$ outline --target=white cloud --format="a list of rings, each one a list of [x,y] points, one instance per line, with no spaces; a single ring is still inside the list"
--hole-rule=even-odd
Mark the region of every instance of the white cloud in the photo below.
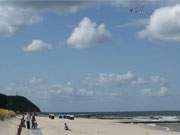
[[[25,47],[23,49],[24,52],[35,52],[45,50],[51,49],[51,45],[41,40],[32,40],[32,43]]]
[[[142,91],[143,95],[156,96],[164,96],[167,94],[168,90],[168,83],[166,79],[162,77],[157,75],[151,76],[147,76],[145,77],[129,71],[129,72],[122,74],[114,73],[106,74],[108,73],[99,74],[95,76],[88,74],[82,81],[82,82],[84,85],[84,87],[97,90],[101,90],[105,92],[107,90],[111,90],[111,93],[119,95],[123,95],[123,90],[125,93],[125,91],[129,93],[134,93],[138,92],[140,89],[144,89]],[[135,90],[136,92],[132,92]]]
[[[54,1],[44,1],[24,0],[20,0],[22,1],[16,0],[2,0],[4,1],[0,1],[0,36],[3,37],[9,37],[14,35],[25,26],[28,26],[37,23],[41,22],[43,19],[43,17],[37,14],[44,12],[49,12],[60,13],[60,14],[65,12],[74,13],[78,11],[80,9],[85,7],[89,5],[88,2],[89,4],[88,0],[82,1],[71,0],[69,1],[60,0]]]
[[[4,37],[8,37],[13,35],[20,29],[24,26],[31,25],[35,23],[37,23],[43,20],[43,18],[37,15],[34,15],[32,11],[27,9],[14,7],[15,6],[8,6],[0,5],[0,36]]]
[[[96,79],[96,81],[97,85],[104,86],[108,85],[121,84],[128,83],[134,80],[135,78],[136,80],[136,75],[133,73],[129,71],[130,72],[128,72],[124,74],[105,74],[107,73],[99,74],[99,75]]]
[[[45,80],[40,78],[34,77],[33,77],[29,80],[29,84],[33,84],[34,85],[38,84],[42,84],[46,81]]]
[[[144,77],[135,73],[131,72],[133,71],[128,71],[128,72],[123,74],[115,73],[101,73],[95,76],[89,75],[86,76],[82,82],[87,85],[102,86],[106,87],[109,86],[118,86],[122,85],[135,86],[142,86],[146,85],[151,86],[167,86],[168,83],[166,79],[162,77],[157,75],[153,76]]]
[[[37,23],[43,20],[42,16],[39,16],[38,13],[50,11],[51,12],[61,13],[68,12],[74,13],[78,11],[80,10],[78,9],[86,8],[90,6],[96,6],[98,3],[99,5],[106,4],[113,5],[118,7],[123,5],[127,5],[127,6],[132,3],[150,3],[159,1],[161,4],[161,0],[135,0],[137,1],[131,0],[99,0],[95,1],[87,0],[74,0],[66,1],[62,0],[52,1],[49,0],[45,2],[44,1],[24,0],[21,1],[17,0],[8,1],[4,0],[6,1],[0,1],[0,36],[3,37],[8,37],[13,35],[23,27]],[[94,35],[101,35],[96,38],[92,37],[87,39],[90,35],[86,35],[84,36],[86,40],[86,41],[78,39],[78,40],[73,39],[74,42],[69,41],[71,47],[84,48],[91,47],[101,43],[109,39],[111,34],[106,30],[105,25],[101,24],[99,27],[101,26],[100,31],[104,31],[106,33],[100,33]],[[168,4],[180,3],[178,0],[168,0],[165,2],[162,0],[163,4],[167,5]],[[96,25],[95,23],[91,22],[89,23]],[[83,47],[81,44],[78,43],[83,43]],[[134,25],[132,24],[126,24],[129,25]]]
[[[177,6],[173,6],[163,7],[156,10],[154,12],[151,16],[148,24],[145,29],[140,32],[139,35],[140,37],[145,38],[153,38],[161,40],[178,41],[179,43],[180,39],[180,5],[175,5]]]
[[[152,88],[143,89],[142,92],[142,94],[146,96],[165,96],[167,94],[168,90],[168,88],[166,87],[161,87],[157,90],[153,90]]]
[[[93,47],[100,44],[104,43],[110,39],[111,38],[111,34],[106,28],[105,24],[100,24],[99,26],[94,22],[92,22],[89,18],[85,17],[80,23],[73,31],[70,37],[68,38],[67,43],[70,47],[75,48],[88,48]]]
[[[6,93],[11,94],[19,93],[17,94],[25,96],[40,104],[45,105],[50,102],[54,105],[54,102],[63,102],[67,105],[67,102],[74,102],[79,101],[84,102],[89,101],[93,101],[101,99],[104,101],[107,99],[114,100],[119,100],[121,96],[125,97],[127,96],[131,96],[133,101],[134,97],[135,98],[142,96],[166,96],[169,92],[167,86],[160,85],[156,82],[159,82],[159,77],[143,77],[130,71],[123,74],[118,74],[114,73],[108,74],[109,73],[95,75],[89,74],[83,80],[86,82],[77,81],[73,82],[69,81],[65,83],[53,83],[38,77],[32,77],[31,79],[10,84],[1,89]],[[139,80],[139,83],[137,83],[138,87],[136,87],[131,83],[136,80]],[[153,78],[153,82],[150,83],[151,78]],[[148,82],[145,80],[150,80]]]
[[[144,85],[147,84],[145,85],[149,84],[150,85],[151,84],[163,86],[167,85],[168,83],[166,79],[160,76],[156,75],[155,76],[145,77],[138,76],[137,78],[132,81],[132,84],[135,85]]]
[[[59,84],[54,84],[49,86],[49,91],[52,93],[56,94],[69,95],[73,95],[74,91],[75,93],[75,88],[73,86],[64,84],[65,85]]]
[[[162,85],[166,85],[167,83],[166,79],[162,77],[155,75],[157,76],[152,76],[150,77],[150,81],[153,83]]]
[[[80,88],[78,91],[78,95],[87,96],[91,96],[95,95],[95,92],[93,91],[87,90],[83,88]]]
[[[157,76],[144,77],[129,71],[129,72],[122,74],[117,74],[113,73],[109,74],[108,73],[100,74],[94,76],[91,74],[89,74],[83,78],[83,81],[79,80],[74,83],[71,81],[69,81],[65,83],[54,83],[50,82],[47,80],[37,77],[32,77],[32,78],[28,80],[22,81],[19,83],[13,83],[13,85],[9,85],[13,91],[17,89],[21,94],[26,95],[26,94],[30,96],[34,95],[35,92],[37,97],[41,97],[41,95],[43,95],[47,98],[54,97],[52,96],[67,97],[71,97],[75,98],[82,97],[116,97],[124,95],[126,96],[127,93],[132,94],[132,96],[134,96],[140,92],[144,95],[149,96],[162,96],[167,95],[168,91],[168,86],[164,84],[164,80],[162,77],[155,75]],[[135,80],[137,83],[132,85],[132,84]]]
[[[113,73],[109,74],[106,73],[95,76],[89,75],[84,77],[83,82],[82,81],[74,83],[70,81],[69,81],[65,83],[51,83],[40,78],[34,77],[29,80],[22,83],[18,84],[18,87],[17,87],[13,85],[13,88],[18,89],[22,92],[26,93],[26,92],[30,91],[29,95],[34,94],[30,92],[36,92],[37,90],[37,95],[39,94],[46,93],[47,98],[55,96],[64,97],[71,97],[75,98],[82,97],[117,97],[125,94],[126,92],[134,94],[141,92],[141,94],[145,95],[146,96],[163,96],[167,95],[168,91],[168,87],[163,84],[164,80],[162,77],[158,76],[143,77],[134,73],[130,71],[129,72],[122,74],[117,74]],[[138,83],[131,85],[134,81],[138,82]],[[137,86],[139,87],[134,87]]]
[[[161,0],[98,0],[102,2],[104,1],[105,2],[109,1],[107,2],[111,2],[112,5],[118,7],[124,6],[128,6],[129,4],[133,4],[137,3],[135,4],[139,3],[143,4],[148,3],[149,3],[149,4],[153,2],[157,2]]]
[[[132,85],[141,85],[148,84],[150,82],[144,78],[140,76],[139,75],[136,79],[131,82]]]
[[[120,7],[124,6],[128,6],[132,4],[135,4],[143,6],[147,4],[150,6],[153,5],[159,6],[172,5],[180,3],[180,1],[178,0],[98,0],[102,2],[104,1],[108,2],[107,1],[111,2],[114,6],[120,6]]]
[[[88,6],[89,4],[90,6],[91,1],[87,0],[66,0],[68,1],[60,0],[55,0],[57,1],[51,0],[42,1],[40,0],[6,0],[8,1],[4,0],[6,1],[0,1],[0,4],[3,5],[9,5],[14,6],[20,8],[24,7],[22,8],[31,9],[37,11],[49,11],[53,12],[60,13],[60,14],[66,12],[71,13],[75,13],[80,10],[80,9]],[[92,0],[92,3],[96,3],[95,1],[93,2]]]

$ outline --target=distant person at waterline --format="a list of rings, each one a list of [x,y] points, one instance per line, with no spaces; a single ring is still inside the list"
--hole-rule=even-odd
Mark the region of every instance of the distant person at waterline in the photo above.
[[[25,120],[26,121],[26,125],[27,129],[30,129],[30,127],[31,115],[28,113],[26,113]]]

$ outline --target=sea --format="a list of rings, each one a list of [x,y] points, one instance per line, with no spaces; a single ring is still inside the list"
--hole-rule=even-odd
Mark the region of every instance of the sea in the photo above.
[[[58,116],[59,114],[64,115],[74,115],[75,117],[86,118],[93,119],[91,118],[102,119],[114,119],[119,120],[120,124],[122,122],[126,122],[138,124],[142,124],[146,126],[148,126],[152,128],[156,128],[161,130],[172,131],[180,132],[180,111],[133,111],[129,112],[63,112],[53,113]],[[47,112],[43,114],[47,114],[50,112]]]

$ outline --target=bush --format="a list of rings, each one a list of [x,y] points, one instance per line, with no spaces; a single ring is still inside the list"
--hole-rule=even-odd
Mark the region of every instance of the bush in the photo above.
[[[16,113],[13,111],[4,109],[0,109],[0,120],[2,120],[14,117],[16,116]]]

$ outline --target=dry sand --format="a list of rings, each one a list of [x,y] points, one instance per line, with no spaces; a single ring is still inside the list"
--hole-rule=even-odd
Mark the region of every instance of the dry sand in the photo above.
[[[0,122],[0,135],[16,135],[18,125],[20,122],[20,120],[16,118],[12,118],[12,119],[1,121]]]
[[[149,128],[146,126],[139,125],[133,124],[122,124],[118,123],[117,124],[118,120],[107,120],[87,119],[75,119],[74,121],[68,120],[64,120],[56,118],[55,120],[50,120],[49,118],[43,117],[38,117],[37,120],[39,124],[39,128],[35,130],[28,130],[23,128],[22,135],[180,135],[180,133],[176,132],[168,131],[163,131],[155,129]],[[9,120],[4,122],[0,122],[0,135],[14,135],[16,134],[16,130],[19,120],[17,119],[12,119],[14,120]],[[65,131],[64,128],[64,122],[66,122],[71,129],[71,131]]]

